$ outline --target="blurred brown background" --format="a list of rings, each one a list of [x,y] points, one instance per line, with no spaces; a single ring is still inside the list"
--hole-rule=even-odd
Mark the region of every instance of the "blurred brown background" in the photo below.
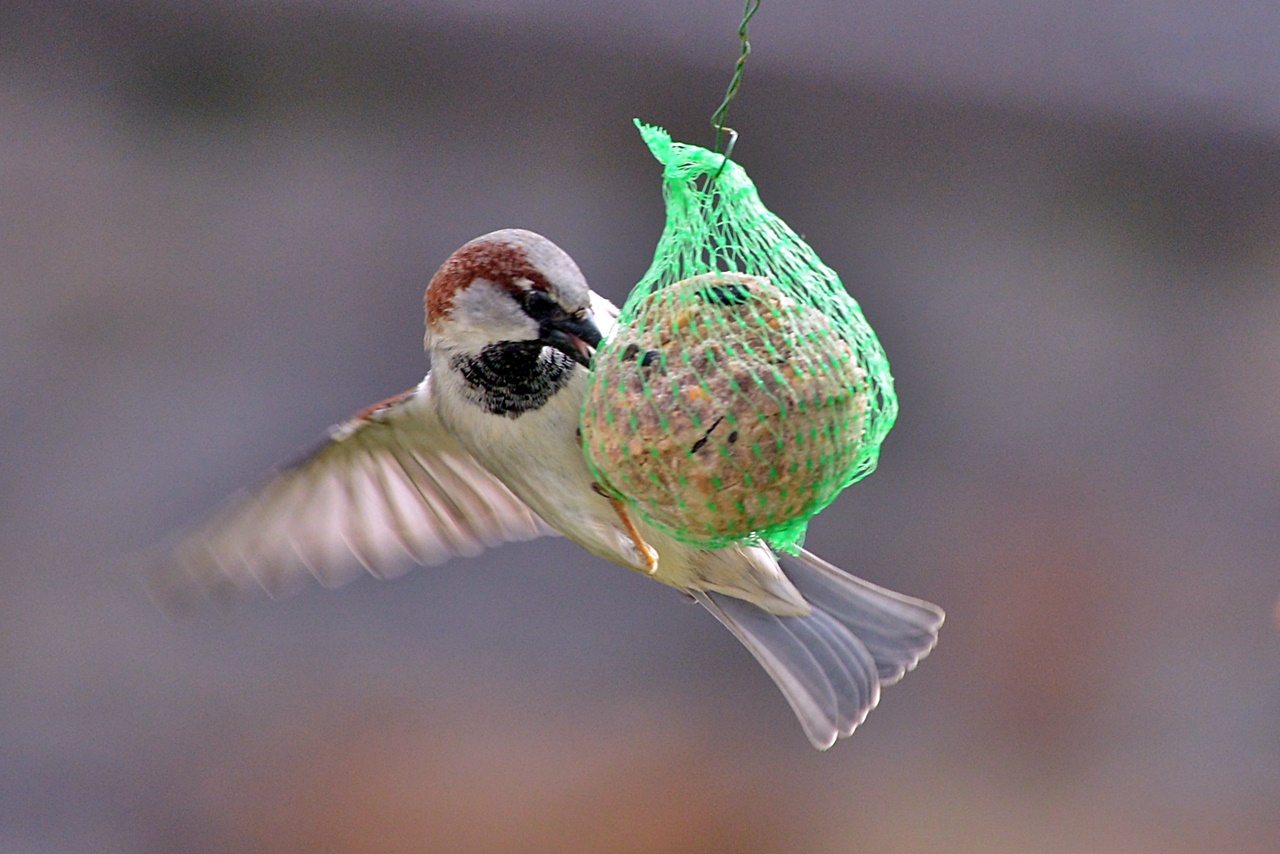
[[[1280,640],[1275,621],[1280,488],[1280,6],[1197,2],[770,2],[752,26],[756,50],[729,122],[743,133],[736,152],[770,205],[838,269],[879,332],[893,363],[903,410],[876,475],[848,492],[812,526],[808,545],[841,566],[948,608],[940,645],[848,742],[815,754],[772,684],[725,630],[672,592],[549,539],[406,576],[168,624],[137,583],[137,554],[365,404],[410,386],[423,375],[421,292],[433,269],[461,242],[496,227],[521,226],[544,232],[574,255],[596,288],[619,301],[643,271],[663,223],[658,171],[629,122],[636,115],[702,145],[736,56],[737,0],[622,4],[423,1],[4,3],[0,18],[0,852],[624,851],[645,852],[1272,852],[1280,849]]]

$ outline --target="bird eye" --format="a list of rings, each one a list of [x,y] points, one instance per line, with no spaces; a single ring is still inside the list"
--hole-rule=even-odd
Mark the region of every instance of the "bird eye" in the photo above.
[[[555,300],[543,291],[531,290],[523,296],[523,308],[528,315],[536,320],[544,320],[559,314],[564,314],[563,310]]]

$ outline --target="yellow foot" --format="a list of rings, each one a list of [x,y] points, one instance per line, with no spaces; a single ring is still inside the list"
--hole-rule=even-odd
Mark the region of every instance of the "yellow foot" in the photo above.
[[[637,550],[647,570],[647,574],[654,575],[658,569],[659,553],[645,541],[636,527],[625,504],[621,499],[609,494],[597,484],[593,484],[596,492],[606,498],[610,503]]]

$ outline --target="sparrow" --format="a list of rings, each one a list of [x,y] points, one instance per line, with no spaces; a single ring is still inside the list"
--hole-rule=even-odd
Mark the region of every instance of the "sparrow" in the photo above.
[[[180,610],[205,597],[221,604],[263,590],[276,598],[294,591],[310,579],[336,587],[364,572],[383,578],[504,543],[560,534],[593,554],[675,588],[696,600],[743,643],[781,690],[813,746],[823,751],[853,732],[879,700],[880,687],[896,682],[934,647],[945,614],[933,604],[885,589],[848,574],[807,551],[776,554],[763,544],[706,550],[674,539],[635,517],[594,482],[580,445],[579,418],[594,350],[613,328],[619,310],[591,290],[575,262],[549,239],[527,230],[505,229],[476,238],[452,253],[430,280],[424,298],[430,371],[417,387],[368,407],[330,430],[319,447],[178,538],[161,570],[150,575],[149,589],[163,609]]]

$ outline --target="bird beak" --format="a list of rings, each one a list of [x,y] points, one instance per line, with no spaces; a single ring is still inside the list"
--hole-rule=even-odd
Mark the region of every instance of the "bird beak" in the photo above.
[[[540,339],[544,345],[553,347],[565,353],[585,367],[590,367],[591,357],[602,339],[601,333],[591,317],[587,316],[582,319],[567,317],[547,320],[542,323],[540,330]]]

